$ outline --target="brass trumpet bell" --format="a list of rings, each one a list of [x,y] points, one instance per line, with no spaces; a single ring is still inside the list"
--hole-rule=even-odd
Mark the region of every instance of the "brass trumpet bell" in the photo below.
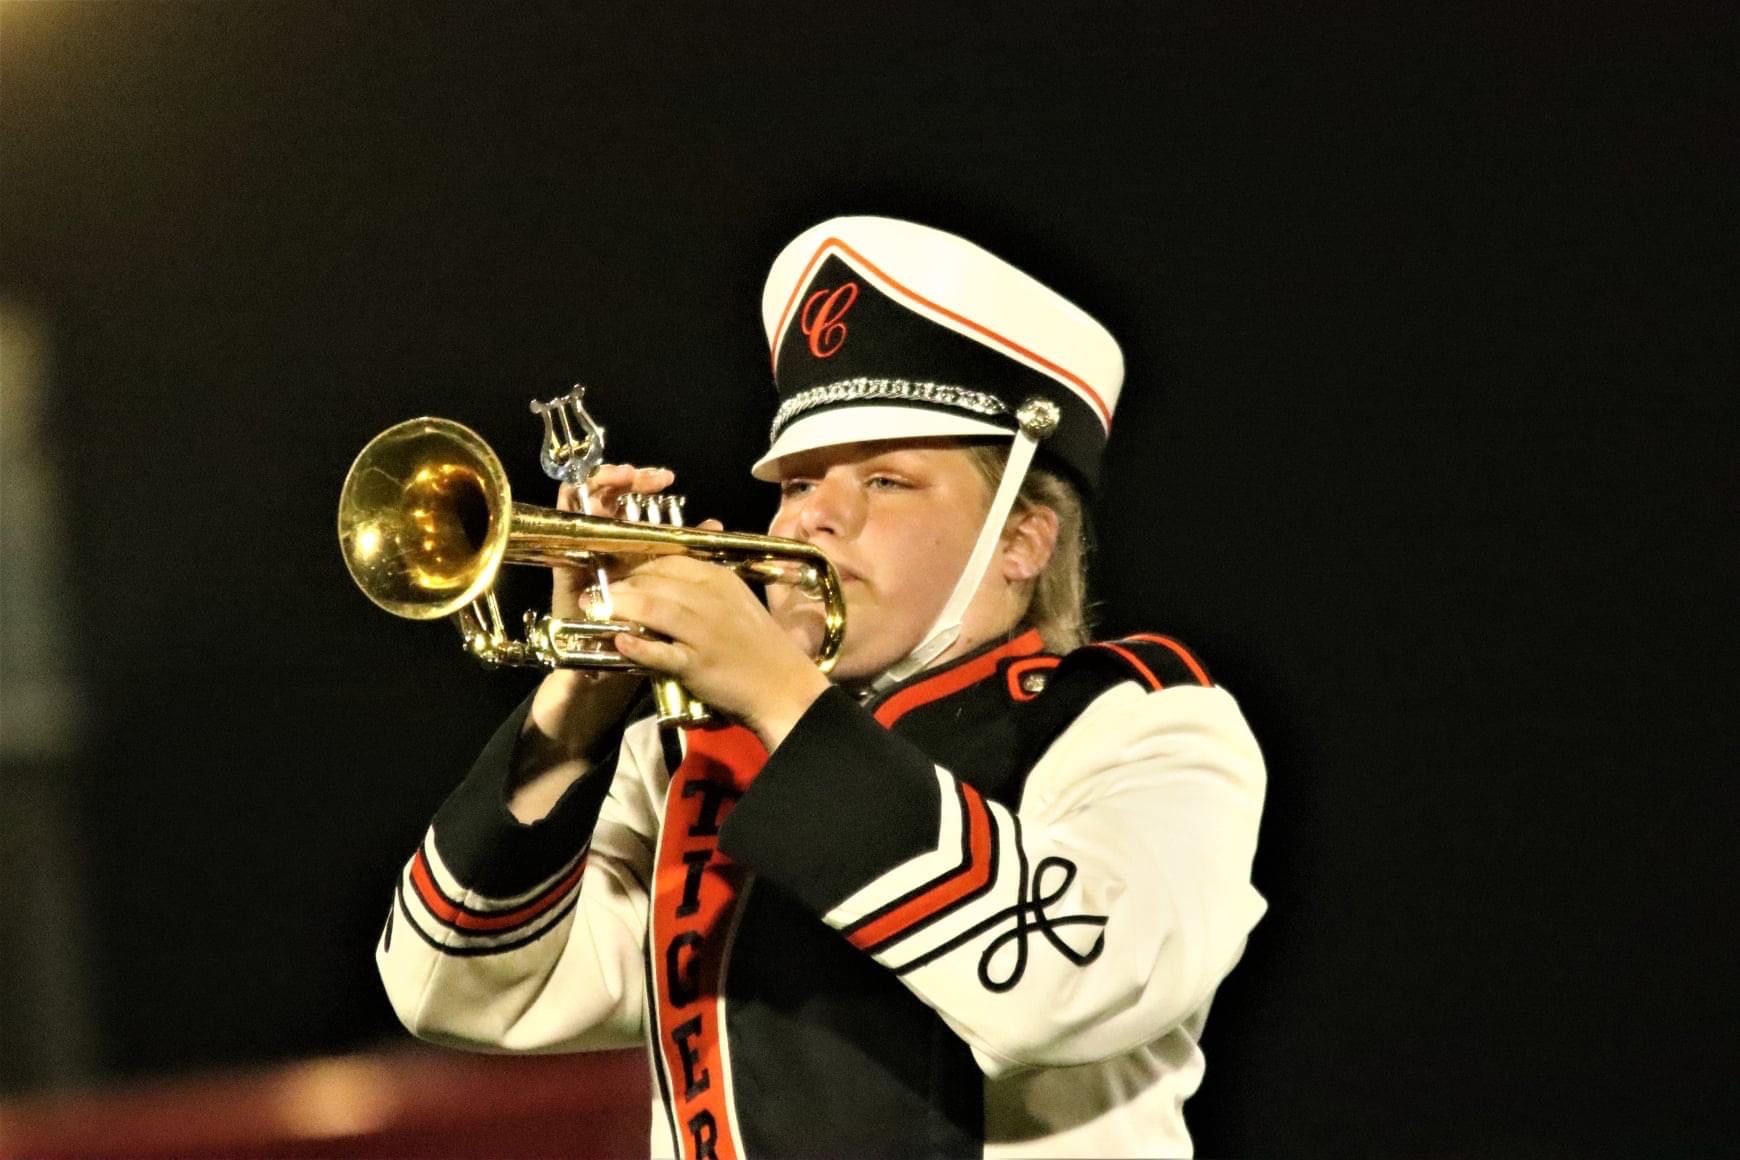
[[[549,566],[598,566],[604,557],[685,554],[726,566],[745,579],[763,583],[792,583],[823,604],[824,634],[815,662],[823,673],[832,669],[844,636],[845,602],[836,570],[819,549],[800,542],[768,536],[634,523],[516,503],[501,461],[477,433],[451,420],[426,416],[399,423],[376,436],[360,451],[343,484],[338,513],[339,544],[352,578],[371,601],[392,614],[414,620],[454,617],[469,652],[486,664],[644,672],[610,646],[619,631],[650,636],[640,625],[606,619],[570,619],[527,611],[523,639],[506,633],[493,588],[503,563]],[[672,678],[653,673],[662,724],[694,725],[710,721],[710,713]]]
[[[354,580],[371,601],[394,615],[416,620],[437,619],[457,612],[489,591],[507,554],[511,530],[511,492],[501,461],[474,431],[450,420],[426,417],[399,423],[376,436],[361,452],[347,476],[340,498],[339,531],[341,550]]]

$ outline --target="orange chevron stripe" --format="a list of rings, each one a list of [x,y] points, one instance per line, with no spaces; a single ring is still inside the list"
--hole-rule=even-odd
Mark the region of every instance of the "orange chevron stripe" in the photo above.
[[[970,860],[966,866],[951,872],[906,904],[848,935],[848,941],[860,949],[868,951],[897,937],[911,927],[936,915],[988,884],[991,872],[992,824],[984,799],[973,787],[963,782],[962,786],[969,813],[969,842]]]

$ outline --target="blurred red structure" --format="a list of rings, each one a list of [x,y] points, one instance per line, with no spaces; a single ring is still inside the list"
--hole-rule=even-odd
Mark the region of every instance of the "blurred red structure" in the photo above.
[[[644,1053],[631,1051],[552,1056],[486,1056],[419,1047],[388,1053],[308,1060],[266,1070],[157,1082],[109,1091],[42,1097],[0,1104],[0,1160],[132,1160],[291,1157],[399,1158],[630,1157],[648,1154],[649,1081]]]

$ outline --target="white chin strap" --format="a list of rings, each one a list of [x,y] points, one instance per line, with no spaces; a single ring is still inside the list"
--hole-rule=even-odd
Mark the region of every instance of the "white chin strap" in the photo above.
[[[949,598],[920,645],[905,658],[888,669],[871,683],[870,692],[878,694],[926,668],[958,641],[963,615],[974,597],[995,554],[1005,526],[1030,467],[1039,443],[1055,430],[1060,413],[1057,406],[1037,396],[1026,401],[1017,412],[1019,426],[996,493],[992,501],[973,550]]]

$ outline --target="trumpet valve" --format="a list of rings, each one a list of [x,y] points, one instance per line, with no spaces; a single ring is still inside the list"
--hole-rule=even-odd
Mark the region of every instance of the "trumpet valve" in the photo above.
[[[676,494],[647,494],[627,493],[617,500],[617,518],[624,521],[680,527],[684,525],[684,509],[686,505],[686,497]]]

